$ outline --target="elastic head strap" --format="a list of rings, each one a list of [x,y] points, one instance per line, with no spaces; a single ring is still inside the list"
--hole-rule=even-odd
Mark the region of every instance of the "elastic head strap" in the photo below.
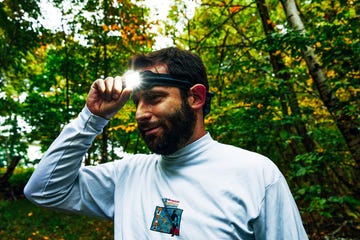
[[[143,89],[149,89],[155,86],[172,86],[180,88],[188,89],[189,88],[193,85],[190,81],[185,79],[181,79],[173,75],[169,74],[164,74],[154,73],[150,71],[144,71],[140,73],[141,82],[139,86],[136,88]]]

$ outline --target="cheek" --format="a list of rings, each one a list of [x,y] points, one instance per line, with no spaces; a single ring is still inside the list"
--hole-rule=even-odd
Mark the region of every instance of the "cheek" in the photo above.
[[[181,109],[181,102],[177,101],[170,101],[168,102],[164,103],[157,106],[153,108],[153,113],[157,115],[157,114],[165,116],[174,114],[175,113]]]
[[[170,105],[172,106],[168,106],[165,110],[165,112],[164,116],[169,119],[171,118],[173,121],[177,121],[178,120],[173,118],[177,116],[178,116],[179,111],[181,111],[181,106],[179,105]]]

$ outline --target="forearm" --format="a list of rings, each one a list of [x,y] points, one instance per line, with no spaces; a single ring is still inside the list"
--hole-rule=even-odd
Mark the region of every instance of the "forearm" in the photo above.
[[[87,108],[84,108],[77,118],[65,127],[61,133],[52,144],[45,154],[31,177],[24,190],[26,197],[30,200],[38,204],[48,206],[55,206],[65,198],[76,182],[82,161],[87,151],[91,145],[95,137],[100,134],[103,128],[107,124],[107,120],[93,115],[89,112]]]

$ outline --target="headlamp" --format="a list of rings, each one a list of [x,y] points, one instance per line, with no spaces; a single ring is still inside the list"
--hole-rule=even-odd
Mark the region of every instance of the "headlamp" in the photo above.
[[[123,76],[123,80],[125,87],[130,88],[134,91],[145,89],[150,89],[155,86],[169,86],[176,87],[184,89],[189,89],[195,84],[186,79],[177,78],[177,77],[171,74],[165,74],[155,73],[151,71],[147,71],[139,72],[132,70],[128,70]],[[205,117],[210,111],[210,105],[211,99],[214,94],[210,92],[206,92],[206,100],[203,109]]]
[[[187,89],[195,85],[188,80],[186,80],[174,77],[174,75],[168,74],[164,74],[154,73],[150,71],[136,72],[138,71],[129,70],[123,75],[124,81],[125,86],[134,90],[149,89],[155,86],[170,86]]]
[[[123,77],[123,82],[124,86],[132,89],[136,88],[140,85],[141,81],[140,73],[136,71],[132,70],[128,70],[128,71],[124,73],[122,77]]]

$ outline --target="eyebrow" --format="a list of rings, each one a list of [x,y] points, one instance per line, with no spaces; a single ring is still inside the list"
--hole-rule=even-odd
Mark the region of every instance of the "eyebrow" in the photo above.
[[[169,95],[169,92],[165,90],[161,89],[151,89],[147,90],[142,90],[137,93],[138,94],[133,94],[132,99],[134,103],[138,102],[140,97],[139,96],[139,95],[145,97],[151,97],[153,95],[160,95],[165,96]],[[140,93],[141,92],[143,93]]]

